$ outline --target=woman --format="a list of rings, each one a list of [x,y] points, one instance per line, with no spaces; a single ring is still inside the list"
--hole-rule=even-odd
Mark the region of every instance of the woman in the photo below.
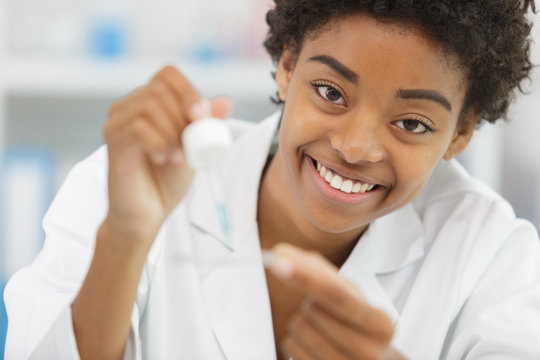
[[[203,116],[200,98],[192,86],[174,67],[163,68],[149,83],[113,105],[104,130],[107,146],[74,168],[44,220],[47,242],[34,264],[15,275],[5,291],[9,317],[8,358],[85,358],[286,359],[373,359],[538,358],[540,350],[540,246],[534,226],[516,218],[507,202],[471,177],[452,159],[467,146],[476,125],[505,116],[513,90],[529,74],[529,24],[525,16],[534,1],[352,1],[280,0],[267,16],[270,29],[265,45],[277,65],[275,74],[281,111],[256,126],[230,122],[239,135],[230,156],[219,168],[194,174],[183,159],[181,135],[187,124]],[[229,242],[219,228],[208,181],[220,181],[231,210],[232,232]],[[212,103],[213,115],[224,118],[231,104],[219,98]],[[261,252],[273,248],[266,273]],[[278,128],[278,147],[271,146]]]

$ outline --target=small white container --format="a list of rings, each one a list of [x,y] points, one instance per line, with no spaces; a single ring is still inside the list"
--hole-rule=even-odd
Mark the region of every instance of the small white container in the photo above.
[[[182,135],[182,140],[185,153],[189,164],[196,170],[202,169],[220,163],[225,159],[230,148],[233,142],[231,133],[224,120],[215,118],[208,117],[195,121],[186,127]]]

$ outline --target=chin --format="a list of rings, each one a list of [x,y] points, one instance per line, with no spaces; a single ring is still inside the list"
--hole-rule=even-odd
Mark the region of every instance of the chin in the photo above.
[[[314,227],[323,232],[334,235],[349,233],[357,231],[359,235],[363,230],[372,220],[360,219],[357,217],[353,219],[349,217],[340,216],[340,214],[335,212],[331,213],[325,212],[317,212],[306,210],[307,204],[302,204],[303,212],[307,219]],[[314,210],[314,207],[310,208]]]

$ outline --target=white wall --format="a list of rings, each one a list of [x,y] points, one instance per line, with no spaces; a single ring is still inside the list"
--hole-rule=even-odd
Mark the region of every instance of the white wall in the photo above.
[[[535,222],[538,229],[540,225],[540,68],[536,67],[533,72],[531,85],[526,87],[529,94],[519,96],[518,100],[511,112],[512,120],[508,125],[504,134],[504,151],[502,159],[503,163],[502,192],[511,202],[519,214],[526,217]],[[533,62],[540,67],[540,14],[536,14],[534,22],[536,26],[533,30],[533,37],[535,41],[533,49]]]
[[[540,68],[536,67],[531,74],[532,82],[525,81],[526,95],[518,93],[516,102],[510,106],[510,120],[507,124],[500,122],[494,125],[486,124],[474,135],[470,145],[459,158],[471,173],[486,182],[510,201],[519,216],[524,217],[534,222],[536,226],[540,228]],[[532,62],[540,66],[540,15],[536,14],[532,18],[535,24],[532,36],[534,41],[532,49]]]
[[[5,4],[3,0],[0,0],[0,69],[3,69],[4,65],[4,52],[6,48],[6,42],[5,37],[6,33],[5,8]],[[2,157],[4,145],[4,133],[5,123],[5,110],[4,97],[0,95],[0,160]],[[5,93],[4,88],[5,84],[4,77],[4,72],[0,70],[0,94]]]

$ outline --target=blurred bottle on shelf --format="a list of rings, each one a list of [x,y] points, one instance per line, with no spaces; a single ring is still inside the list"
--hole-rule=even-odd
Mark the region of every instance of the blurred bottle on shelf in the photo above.
[[[87,12],[88,16],[88,36],[89,52],[92,57],[105,60],[111,60],[120,58],[126,56],[130,51],[130,40],[132,32],[130,27],[130,19],[128,15],[129,4],[124,3],[121,1],[102,0],[104,1],[93,1]]]

